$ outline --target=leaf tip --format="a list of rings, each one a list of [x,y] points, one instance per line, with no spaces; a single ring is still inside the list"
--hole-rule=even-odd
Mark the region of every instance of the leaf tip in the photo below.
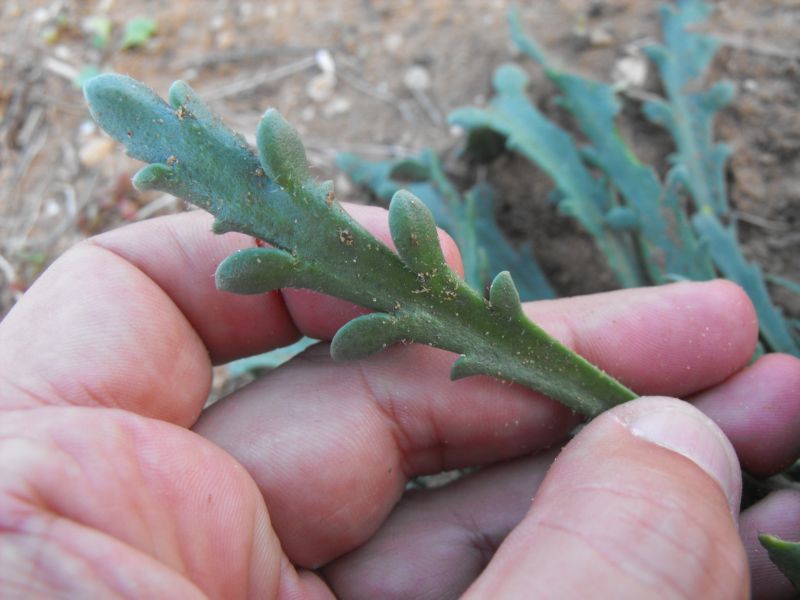
[[[485,370],[480,363],[471,357],[463,355],[451,366],[450,379],[454,381],[473,376],[486,374]]]
[[[501,66],[496,70],[493,79],[493,83],[496,91],[500,93],[505,92],[524,92],[529,80],[528,76],[523,69],[516,65],[510,63]]]
[[[437,229],[432,213],[424,203],[412,193],[406,190],[399,190],[394,195],[390,203],[389,212],[389,223],[391,235],[398,253],[407,266],[411,269],[418,272],[430,272],[444,267],[445,262],[439,241]]]
[[[306,153],[299,134],[295,128],[274,108],[270,108],[264,114],[257,130],[257,144],[262,165],[269,177],[282,186],[289,187],[301,186],[310,178]]]
[[[294,281],[293,277],[296,264],[294,258],[286,252],[273,248],[256,247],[238,251],[228,257],[219,265],[215,274],[215,282],[219,290],[233,292],[239,294],[259,294],[286,287],[290,287]]]
[[[142,168],[135,174],[132,180],[135,189],[142,191],[154,189],[163,189],[172,180],[174,172],[172,168],[162,163],[153,163]]]
[[[509,315],[516,315],[522,312],[519,293],[513,281],[511,274],[507,271],[503,271],[495,277],[490,287],[490,302],[493,307]]]
[[[398,317],[384,313],[371,313],[352,320],[338,330],[331,343],[331,355],[334,360],[356,360],[364,358],[400,341],[407,337],[407,331],[402,322]]]

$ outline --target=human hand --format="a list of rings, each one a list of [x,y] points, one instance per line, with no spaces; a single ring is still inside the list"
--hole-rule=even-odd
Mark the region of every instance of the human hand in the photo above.
[[[295,290],[248,298],[215,291],[212,272],[222,258],[253,241],[241,235],[212,236],[206,216],[195,213],[142,223],[107,234],[67,252],[35,285],[0,326],[0,589],[9,597],[326,597],[453,597],[468,587],[473,597],[744,597],[747,592],[746,552],[757,557],[756,531],[800,537],[800,497],[788,492],[767,499],[740,517],[743,544],[735,528],[739,474],[727,440],[696,411],[675,401],[644,399],[616,408],[592,422],[567,447],[549,472],[558,445],[579,420],[567,410],[536,393],[486,378],[448,381],[450,354],[425,347],[397,347],[358,363],[332,364],[324,348],[315,349],[203,412],[212,364],[286,345],[302,333],[327,339],[354,311],[340,302]],[[796,458],[800,410],[798,361],[774,355],[745,368],[755,340],[754,314],[742,292],[728,283],[716,282],[621,292],[529,305],[527,311],[541,326],[641,393],[688,397],[721,424],[746,467],[761,476],[777,472]],[[474,465],[487,467],[452,486],[402,495],[409,476]],[[782,577],[753,561],[755,591],[780,597]],[[355,207],[352,212],[371,229],[386,231],[382,211]]]

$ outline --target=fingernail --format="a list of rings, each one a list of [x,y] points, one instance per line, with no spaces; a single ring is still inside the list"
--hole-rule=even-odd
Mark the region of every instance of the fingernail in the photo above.
[[[635,436],[676,452],[693,461],[719,483],[726,497],[734,515],[738,515],[741,492],[741,471],[736,454],[729,440],[711,419],[686,402],[667,398],[643,398],[630,403],[629,413],[623,416],[623,420],[629,429]]]

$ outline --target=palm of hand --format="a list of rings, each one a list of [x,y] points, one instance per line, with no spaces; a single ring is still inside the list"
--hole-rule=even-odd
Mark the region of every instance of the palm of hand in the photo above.
[[[14,544],[13,561],[4,563],[4,593],[30,597],[58,590],[63,597],[199,598],[205,596],[225,598],[266,596],[277,570],[266,557],[279,555],[277,540],[268,534],[268,520],[263,502],[251,478],[231,457],[198,436],[176,426],[112,409],[46,407],[10,413],[2,422],[2,462],[4,466],[4,529],[15,531],[15,537],[4,540],[9,551]]]

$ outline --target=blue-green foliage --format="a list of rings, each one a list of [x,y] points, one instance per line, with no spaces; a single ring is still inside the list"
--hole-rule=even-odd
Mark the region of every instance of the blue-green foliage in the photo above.
[[[646,48],[646,53],[657,66],[667,98],[646,102],[643,109],[649,119],[667,129],[677,147],[664,183],[652,168],[642,164],[620,135],[614,122],[621,106],[611,86],[555,69],[537,43],[523,32],[517,11],[510,12],[512,38],[521,51],[540,64],[561,93],[560,101],[590,143],[580,149],[573,137],[542,114],[530,101],[525,92],[528,79],[519,66],[502,65],[493,77],[496,94],[487,109],[467,108],[456,110],[449,119],[472,133],[488,129],[505,137],[506,147],[525,156],[550,176],[556,187],[555,197],[562,211],[576,218],[593,237],[624,287],[682,279],[705,280],[720,274],[740,284],[749,293],[758,313],[762,338],[769,350],[800,354],[797,335],[770,299],[761,271],[744,259],[732,226],[722,223],[729,218],[724,172],[730,148],[713,140],[713,126],[716,115],[733,97],[733,85],[722,81],[707,89],[702,86],[718,44],[714,39],[694,30],[709,17],[710,9],[702,0],[678,0],[677,7],[662,7],[664,43]],[[692,212],[687,212],[686,196],[691,202]],[[470,141],[487,137],[470,135]]]
[[[768,347],[773,350],[798,354],[797,346],[792,336],[790,326],[771,301],[761,270],[757,265],[745,261],[739,248],[734,226],[724,227],[717,218],[710,214],[699,213],[692,218],[695,228],[707,243],[710,252],[721,274],[727,278],[738,283],[747,291],[759,317],[760,332]]]
[[[613,209],[606,214],[606,222],[613,228],[615,224],[613,218],[626,210],[629,224],[627,229],[636,231],[643,259],[651,280],[657,283],[677,277],[702,280],[711,278],[714,274],[710,261],[699,250],[697,241],[688,228],[681,229],[681,221],[675,210],[680,211],[679,199],[675,191],[677,186],[663,186],[653,168],[642,164],[621,136],[615,122],[621,106],[611,85],[583,78],[554,68],[533,40],[524,34],[517,11],[512,11],[509,18],[513,41],[522,51],[536,60],[545,70],[548,77],[562,93],[560,102],[573,116],[590,143],[582,149],[583,157],[611,180],[626,203],[626,207]]]
[[[785,541],[777,537],[766,534],[761,534],[758,539],[762,545],[768,552],[769,557],[791,582],[799,593],[800,591],[800,543]]]
[[[525,90],[528,80],[527,75],[516,65],[503,65],[496,71],[493,81],[496,94],[487,109],[469,108],[458,109],[450,115],[450,121],[468,130],[489,128],[503,135],[508,148],[523,155],[548,173],[554,181],[559,193],[559,208],[565,213],[577,219],[594,238],[621,283],[627,287],[642,285],[648,282],[634,251],[630,233],[613,229],[606,221],[606,215],[618,205],[613,193],[603,180],[594,176],[582,157],[578,147],[569,134],[542,114],[528,99]]]
[[[800,284],[781,277],[772,275],[768,275],[767,280],[776,285],[783,287],[796,294],[800,294]]]
[[[476,185],[462,196],[447,177],[437,156],[431,151],[424,151],[418,157],[383,161],[369,161],[352,154],[342,154],[337,157],[337,164],[355,183],[367,187],[377,196],[387,201],[400,189],[407,189],[423,201],[432,212],[438,225],[452,236],[461,250],[466,282],[477,290],[483,290],[491,281],[492,275],[505,269],[511,273],[522,300],[552,299],[555,295],[535,258],[529,243],[515,249],[503,235],[493,215],[493,192],[487,185]]]
[[[676,9],[670,6],[661,6],[664,45],[655,45],[645,48],[646,54],[657,66],[668,101],[652,100],[644,104],[645,115],[652,121],[667,128],[675,140],[678,151],[672,158],[675,172],[689,190],[699,211],[725,215],[728,209],[724,172],[730,150],[727,145],[715,143],[713,139],[713,122],[718,111],[729,103],[735,93],[731,82],[719,82],[708,89],[701,89],[719,42],[692,29],[705,22],[711,11],[711,7],[701,0],[678,0]]]
[[[706,21],[711,11],[710,6],[700,0],[678,0],[677,9],[667,6],[661,8],[664,44],[646,47],[647,56],[657,65],[667,100],[653,100],[644,104],[644,112],[650,120],[666,128],[673,138],[677,151],[671,158],[673,166],[669,176],[686,188],[697,212],[691,219],[695,231],[707,248],[719,273],[742,286],[748,293],[756,308],[762,337],[770,350],[790,353],[800,356],[800,342],[792,336],[791,327],[771,300],[762,273],[758,267],[746,261],[737,240],[734,225],[724,226],[722,219],[730,218],[725,181],[725,164],[731,150],[727,145],[713,142],[713,126],[716,115],[733,98],[734,88],[730,82],[718,82],[708,89],[701,88],[719,44],[715,39],[692,29]]]
[[[240,376],[246,373],[256,372],[275,369],[301,353],[311,346],[318,343],[319,341],[305,336],[293,344],[264,353],[236,360],[227,365],[228,373],[233,376]]]

